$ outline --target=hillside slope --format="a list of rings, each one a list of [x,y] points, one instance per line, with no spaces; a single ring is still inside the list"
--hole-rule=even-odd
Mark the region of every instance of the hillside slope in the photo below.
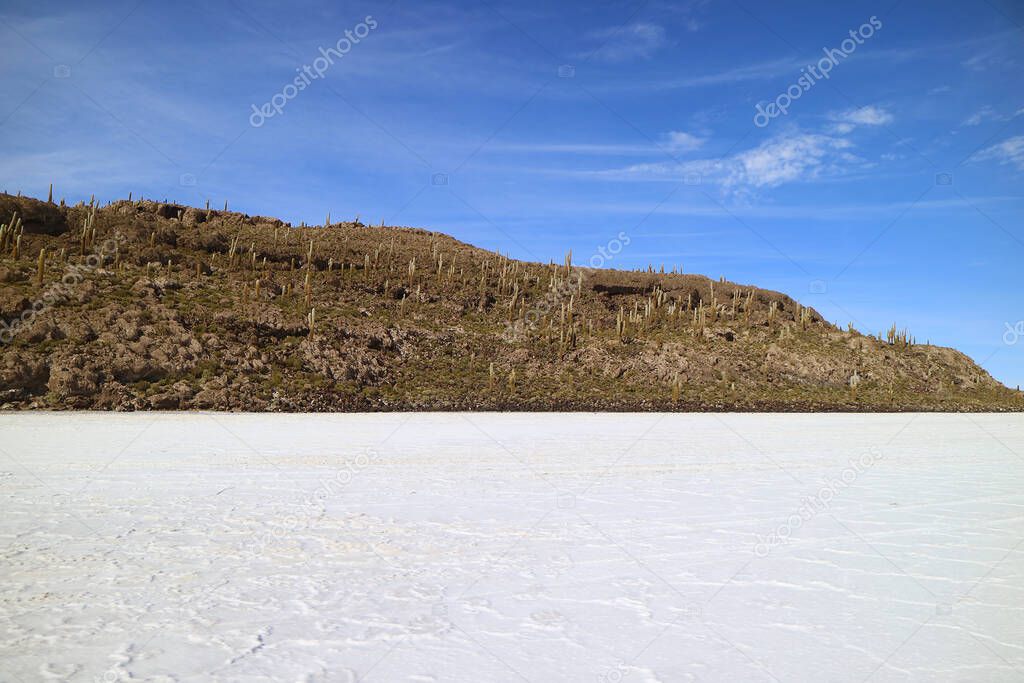
[[[837,328],[783,294],[695,275],[619,271],[514,261],[429,231],[348,223],[297,229],[275,219],[147,201],[119,201],[103,207],[65,207],[28,198],[0,195],[0,295],[0,408],[275,410],[1024,410],[1021,393],[1003,387],[962,353],[891,336],[886,339]]]

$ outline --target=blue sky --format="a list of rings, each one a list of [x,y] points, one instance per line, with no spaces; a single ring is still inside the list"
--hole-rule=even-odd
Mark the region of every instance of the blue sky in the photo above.
[[[158,2],[154,0],[82,3],[6,0],[0,10],[0,68],[5,96],[0,104],[0,189],[44,196],[49,182],[68,200],[146,195],[198,204],[206,202],[293,221],[322,222],[325,215],[432,228],[518,258],[559,261],[570,247],[581,263],[625,231],[630,244],[605,265],[623,268],[681,264],[684,270],[785,291],[838,323],[875,333],[895,322],[920,340],[961,348],[1008,385],[1024,384],[1024,334],[1022,285],[1024,253],[1024,5],[1006,0],[861,3],[635,2]],[[276,101],[279,111],[259,121],[252,110]]]

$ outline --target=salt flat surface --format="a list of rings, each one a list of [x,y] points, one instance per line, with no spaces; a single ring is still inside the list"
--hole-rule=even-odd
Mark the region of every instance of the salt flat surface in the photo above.
[[[0,414],[0,681],[102,681],[597,681],[1024,681],[1024,417],[980,415],[855,415],[405,414],[369,415],[63,414]]]

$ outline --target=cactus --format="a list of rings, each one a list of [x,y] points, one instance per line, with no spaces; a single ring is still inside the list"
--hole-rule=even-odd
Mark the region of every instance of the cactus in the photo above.
[[[37,285],[41,287],[43,283],[46,259],[46,251],[43,247],[39,252],[37,264]]]
[[[672,385],[672,403],[678,403],[680,399],[681,389],[681,384],[678,372],[676,373],[673,380]]]
[[[909,334],[908,329],[898,330],[895,324],[893,324],[887,333],[886,338],[890,345],[898,345],[903,348],[907,348],[913,345],[915,341]]]
[[[806,330],[811,321],[811,316],[810,309],[802,306],[803,305],[798,305],[798,320],[802,330]]]
[[[314,337],[316,311],[315,307],[310,309],[307,315],[308,339],[312,340]]]
[[[694,309],[693,316],[694,329],[693,332],[694,336],[697,337],[702,335],[707,325],[707,309],[702,303],[696,308]]]
[[[23,225],[21,220],[15,211],[9,223],[5,225],[0,225],[0,253],[9,247],[13,256],[17,258],[16,248],[18,240],[23,232]]]

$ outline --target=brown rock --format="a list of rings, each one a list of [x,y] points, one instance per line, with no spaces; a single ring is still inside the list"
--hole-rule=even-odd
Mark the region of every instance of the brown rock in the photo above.
[[[59,206],[29,198],[15,198],[8,195],[0,195],[0,223],[9,223],[15,211],[24,224],[24,230],[26,234],[36,234],[54,236],[62,235],[69,230],[65,214]]]
[[[99,374],[91,365],[92,361],[83,355],[78,354],[66,359],[55,360],[51,365],[47,387],[59,400],[77,396],[87,396],[97,392],[99,384]]]

